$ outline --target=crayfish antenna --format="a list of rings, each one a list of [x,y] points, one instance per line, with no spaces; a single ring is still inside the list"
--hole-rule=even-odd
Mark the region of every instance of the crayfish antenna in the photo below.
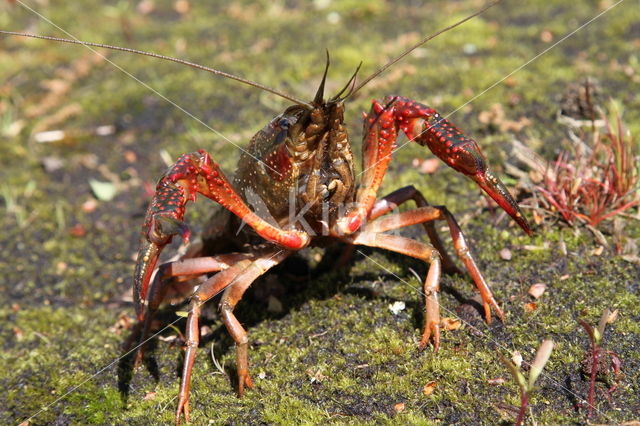
[[[320,105],[324,103],[324,92],[326,80],[327,75],[330,64],[330,58],[328,48],[326,51],[326,63],[325,68],[321,82],[314,98],[313,103],[317,105]]]
[[[10,31],[0,30],[0,34],[39,39],[71,44],[83,45],[99,55],[100,54],[90,47],[102,48],[156,58],[177,63],[201,70],[257,88],[273,94],[300,105],[312,106],[307,102],[303,101],[285,93],[275,89],[242,77],[237,76],[226,72],[185,60],[145,51],[129,48],[99,43],[88,42],[75,39],[69,39]]]
[[[434,33],[418,42],[393,59],[388,62],[372,74],[366,78],[350,92],[349,96],[352,96],[367,84],[390,67],[408,55],[416,49],[421,46],[440,35],[458,26],[483,13],[492,7],[498,4],[502,0],[496,0],[478,11],[453,24],[446,27]]]

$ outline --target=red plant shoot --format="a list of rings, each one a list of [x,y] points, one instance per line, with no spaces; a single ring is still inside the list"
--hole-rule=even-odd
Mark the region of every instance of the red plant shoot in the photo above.
[[[604,119],[604,131],[595,129],[584,137],[572,152],[562,152],[551,166],[545,172],[542,185],[537,187],[546,200],[569,225],[574,225],[577,220],[595,227],[603,221],[630,208],[640,204],[638,189],[638,172],[636,160],[638,153],[638,148],[631,134],[624,130],[619,113],[612,108],[615,128],[609,119]],[[591,139],[591,147],[583,141]]]

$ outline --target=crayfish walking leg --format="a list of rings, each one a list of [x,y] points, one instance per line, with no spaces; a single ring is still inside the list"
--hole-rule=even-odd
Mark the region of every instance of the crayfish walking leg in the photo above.
[[[426,250],[417,241],[405,242],[391,239],[380,232],[422,222],[432,242],[440,249],[442,245],[433,228],[425,223],[438,219],[447,220],[457,253],[475,282],[482,296],[486,320],[491,321],[491,306],[495,309],[498,316],[502,319],[503,315],[474,261],[458,224],[445,207],[429,207],[424,197],[408,190],[404,193],[393,193],[387,200],[377,201],[377,193],[389,165],[399,131],[404,132],[409,139],[429,149],[451,167],[471,178],[509,214],[528,234],[533,233],[517,204],[500,180],[491,172],[478,145],[474,140],[463,135],[461,131],[431,108],[404,97],[386,97],[383,104],[374,100],[370,113],[364,117],[363,181],[356,197],[356,206],[336,222],[331,234],[339,237],[354,235],[343,239],[356,244],[373,245],[426,260],[422,253]],[[412,197],[420,207],[416,210],[378,219],[361,230],[365,222],[385,214],[393,209],[392,202],[401,203]],[[423,347],[432,335],[435,348],[439,343],[439,334],[433,323],[427,322],[421,343]],[[435,311],[434,303],[437,299],[427,292],[427,310]],[[435,314],[427,312],[427,318],[440,318]],[[445,266],[450,267],[451,261],[445,256]],[[418,252],[412,253],[407,247],[413,247]],[[430,287],[425,283],[425,291]]]
[[[454,217],[445,206],[429,206],[420,192],[411,186],[401,189],[378,201],[372,211],[371,218],[380,217],[366,225],[363,231],[384,232],[416,224],[433,225],[433,220],[446,220],[457,255],[464,265],[475,284],[482,298],[486,322],[491,324],[491,306],[495,311],[499,318],[504,321],[504,316],[503,312],[495,300],[489,287],[476,264],[463,233]],[[413,194],[418,204],[419,208],[400,213],[379,217],[386,212],[390,211],[397,202]],[[436,245],[438,251],[442,254],[442,249]]]
[[[221,301],[220,306],[224,323],[236,343],[238,380],[238,392],[241,397],[245,386],[252,387],[252,383],[248,369],[248,358],[247,354],[248,344],[247,334],[233,314],[233,309],[243,294],[253,281],[289,256],[290,252],[285,250],[279,250],[265,253],[253,259],[245,259],[218,273],[202,284],[192,296],[187,322],[185,345],[186,349],[176,417],[176,424],[180,423],[180,418],[183,413],[187,422],[190,420],[189,397],[192,371],[199,342],[199,320],[201,305],[224,289],[226,289]]]

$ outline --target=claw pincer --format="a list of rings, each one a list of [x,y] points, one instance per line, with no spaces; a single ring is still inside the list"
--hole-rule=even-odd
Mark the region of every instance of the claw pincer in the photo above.
[[[497,176],[492,173],[481,150],[476,141],[464,135],[459,129],[433,109],[406,98],[390,98],[396,111],[396,115],[402,129],[410,139],[415,140],[418,144],[427,146],[433,153],[458,172],[468,176],[478,184],[500,207],[506,211],[527,234],[532,235],[532,230],[523,215],[517,203]]]
[[[185,204],[191,200],[195,200],[197,182],[193,177],[197,171],[194,154],[183,155],[173,167],[159,180],[154,197],[147,210],[139,248],[134,276],[134,301],[137,317],[142,319],[151,277],[163,248],[171,241],[174,235],[179,234],[185,243],[189,240],[190,232],[186,224],[182,221],[185,210]]]

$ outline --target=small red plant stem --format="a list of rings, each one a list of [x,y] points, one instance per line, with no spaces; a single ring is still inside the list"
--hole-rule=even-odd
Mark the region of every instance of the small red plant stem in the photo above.
[[[526,414],[526,410],[528,406],[528,393],[527,391],[521,390],[521,402],[520,407],[517,418],[515,424],[515,426],[522,426],[524,422],[524,419]]]
[[[597,374],[598,362],[598,358],[599,348],[597,344],[594,339],[592,342],[592,363],[591,367],[589,388],[587,404],[588,404],[588,418],[592,417],[595,401],[595,386]]]

